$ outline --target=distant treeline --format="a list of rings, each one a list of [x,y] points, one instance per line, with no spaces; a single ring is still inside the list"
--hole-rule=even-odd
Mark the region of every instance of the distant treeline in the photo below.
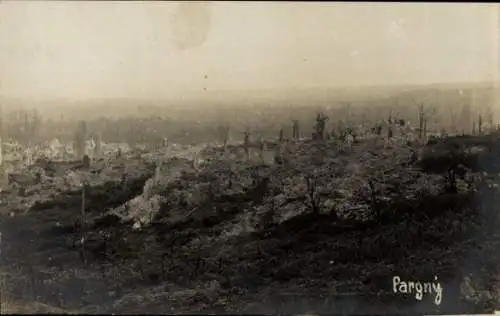
[[[101,139],[106,142],[151,143],[161,142],[164,137],[168,137],[170,141],[187,144],[221,140],[221,127],[230,126],[231,139],[242,140],[246,129],[250,130],[252,137],[277,138],[282,128],[286,137],[291,136],[292,120],[299,120],[303,136],[310,136],[314,128],[316,113],[321,112],[330,117],[325,129],[329,130],[339,123],[372,125],[390,116],[396,119],[403,119],[416,125],[418,124],[418,107],[423,103],[430,114],[427,130],[470,131],[474,120],[481,114],[485,119],[485,123],[496,123],[492,109],[494,100],[492,91],[486,90],[479,93],[452,89],[401,92],[383,98],[367,100],[329,102],[313,97],[302,106],[283,102],[278,104],[262,100],[256,103],[237,105],[229,105],[197,106],[195,112],[191,106],[168,108],[141,106],[136,108],[136,113],[132,114],[128,111],[121,111],[118,106],[113,107],[120,112],[112,116],[109,111],[87,110],[81,107],[71,115],[62,111],[59,116],[35,110],[15,110],[4,114],[2,127],[4,138],[12,138],[22,143],[46,141],[57,137],[66,142],[74,139],[79,120],[86,120],[88,136],[99,134]]]

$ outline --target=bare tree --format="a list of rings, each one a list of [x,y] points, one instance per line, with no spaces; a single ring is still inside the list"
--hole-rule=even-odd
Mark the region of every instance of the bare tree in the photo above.
[[[317,189],[317,184],[318,178],[316,177],[305,177],[306,182],[307,186],[307,195],[306,204],[314,214],[319,214],[321,210],[320,209],[321,196],[319,193]]]
[[[220,127],[221,139],[222,137],[223,145],[224,149],[226,149],[230,138],[230,126],[231,125],[227,124]]]
[[[486,115],[488,118],[488,128],[490,132],[493,128],[494,122],[494,113],[492,108],[491,105],[487,107],[486,111]]]
[[[329,194],[322,192],[320,192],[318,183],[319,177],[318,175],[309,175],[302,177],[306,184],[306,188],[305,192],[296,193],[281,204],[280,207],[281,207],[290,203],[297,202],[303,203],[313,214],[320,214],[321,210],[322,202],[323,198],[328,198]],[[298,170],[295,171],[298,172]]]
[[[258,146],[259,158],[262,164],[264,164],[264,152],[266,148],[266,145],[262,138],[262,136],[259,136],[258,141]]]
[[[419,105],[418,103],[418,108],[419,130],[419,139],[424,140],[426,139],[427,135],[427,128],[429,119],[436,114],[436,112],[435,108],[426,106],[422,103],[421,103]]]
[[[292,133],[292,138],[295,140],[299,139],[300,137],[299,120],[293,120]]]
[[[478,133],[481,135],[483,131],[482,126],[483,128],[483,123],[482,116],[480,113],[478,116]]]
[[[421,103],[418,107],[418,111],[419,111],[418,115],[419,121],[419,139],[423,139],[425,121],[426,117],[425,119],[424,105],[422,104]]]
[[[388,126],[387,135],[388,139],[391,139],[393,136],[393,128],[392,111],[389,115],[388,120]]]
[[[324,133],[326,126],[326,121],[329,119],[328,116],[327,116],[322,113],[318,113],[316,118],[315,133],[315,139],[323,140],[324,138]]]
[[[250,159],[250,136],[251,134],[249,129],[247,128],[245,132],[244,133],[244,148],[247,160],[248,162]]]

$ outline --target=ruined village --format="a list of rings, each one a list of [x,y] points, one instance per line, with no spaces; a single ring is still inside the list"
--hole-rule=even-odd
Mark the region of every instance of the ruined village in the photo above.
[[[222,123],[215,128],[213,143],[180,144],[156,131],[126,126],[122,142],[108,142],[93,124],[82,120],[71,123],[72,131],[42,142],[34,142],[46,122],[36,111],[26,116],[10,134],[17,130],[19,137],[4,137],[2,151],[3,185],[1,194],[2,212],[2,259],[10,297],[61,307],[65,311],[163,311],[168,307],[171,312],[236,311],[264,312],[269,310],[269,302],[283,301],[282,305],[272,305],[271,310],[291,309],[325,311],[334,305],[344,310],[361,311],[368,306],[382,311],[404,308],[428,311],[430,304],[415,307],[411,298],[394,299],[385,280],[389,280],[392,272],[425,278],[439,277],[445,288],[457,289],[465,277],[474,279],[474,288],[468,297],[444,292],[443,308],[470,309],[495,300],[494,270],[498,268],[494,250],[498,245],[498,214],[495,210],[500,170],[498,144],[499,130],[492,119],[479,114],[470,122],[469,129],[451,134],[426,127],[436,111],[424,103],[413,105],[415,116],[403,119],[400,111],[387,110],[386,118],[374,121],[318,111],[306,119],[294,119],[275,129],[275,137],[262,137],[257,127],[240,128]],[[345,297],[341,293],[375,293],[391,297],[376,303]],[[158,119],[136,118],[135,125],[153,126]]]

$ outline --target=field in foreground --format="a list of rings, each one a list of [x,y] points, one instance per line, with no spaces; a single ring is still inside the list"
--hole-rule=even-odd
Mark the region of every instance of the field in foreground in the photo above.
[[[149,313],[222,313],[321,312],[380,313],[407,311],[427,313],[438,308],[449,313],[475,312],[498,302],[499,244],[497,201],[500,168],[496,165],[500,144],[494,137],[457,137],[452,141],[462,147],[455,150],[450,140],[425,148],[374,138],[367,139],[340,153],[335,141],[315,142],[305,140],[282,147],[282,163],[277,164],[265,152],[262,160],[255,156],[247,163],[239,146],[230,146],[227,150],[214,146],[184,149],[179,157],[158,153],[133,154],[129,157],[95,162],[89,171],[58,172],[66,167],[48,163],[31,168],[42,175],[41,182],[25,189],[2,191],[2,266],[5,290],[14,301],[32,302],[78,312]],[[444,289],[442,305],[435,306],[430,295],[419,302],[410,296],[393,296],[391,279],[396,275],[412,280],[432,280],[437,275]],[[465,181],[457,180],[455,191],[444,181],[452,155],[469,169]],[[81,253],[81,183],[84,178],[91,184],[85,195],[85,251]],[[465,277],[471,278],[473,290],[468,297],[457,295]],[[279,145],[270,142],[270,150]]]

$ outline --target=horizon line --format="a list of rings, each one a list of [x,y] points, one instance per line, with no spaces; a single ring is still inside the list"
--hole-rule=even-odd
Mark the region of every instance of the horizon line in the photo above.
[[[186,90],[179,94],[177,93],[172,96],[150,97],[132,96],[134,97],[120,96],[92,96],[80,98],[80,97],[59,96],[49,97],[36,97],[32,98],[28,97],[0,94],[0,100],[32,102],[66,101],[73,102],[81,102],[103,100],[122,100],[126,99],[133,100],[147,100],[151,101],[155,100],[159,101],[183,98],[190,99],[187,95],[191,94],[198,99],[205,93],[222,93],[220,92],[234,93],[263,91],[267,92],[276,91],[297,91],[318,89],[345,90],[360,88],[361,89],[366,89],[401,88],[405,87],[414,88],[421,88],[435,86],[486,85],[500,88],[500,81],[487,80],[481,81],[452,81],[424,83],[405,83],[383,84],[371,84],[323,85],[314,85],[298,87],[261,88],[247,89],[221,89],[199,90]]]

